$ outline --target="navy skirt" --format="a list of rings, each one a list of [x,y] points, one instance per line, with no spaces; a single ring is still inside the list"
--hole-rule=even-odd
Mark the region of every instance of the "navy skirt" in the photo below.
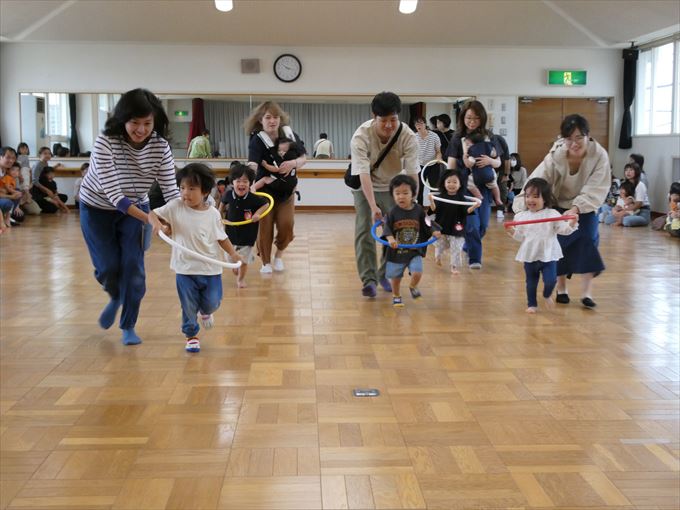
[[[557,262],[557,276],[565,275],[569,278],[574,274],[594,273],[595,277],[605,269],[603,261],[598,250],[599,240],[599,222],[596,212],[579,214],[578,229],[569,236],[558,235],[558,240],[563,252],[563,258]]]

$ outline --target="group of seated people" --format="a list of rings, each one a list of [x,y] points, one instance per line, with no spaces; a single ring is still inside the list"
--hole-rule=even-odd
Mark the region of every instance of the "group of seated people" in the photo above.
[[[23,142],[18,145],[17,150],[7,146],[0,149],[0,234],[14,226],[18,225],[24,221],[27,215],[52,214],[60,211],[68,213],[69,209],[66,204],[68,198],[66,194],[59,192],[55,178],[55,172],[61,165],[49,166],[53,154],[49,147],[41,147],[39,151],[39,159],[31,169],[29,162],[29,146]],[[78,205],[78,188],[82,178],[77,180],[75,188],[76,206]],[[90,164],[86,163],[80,168],[83,176]]]

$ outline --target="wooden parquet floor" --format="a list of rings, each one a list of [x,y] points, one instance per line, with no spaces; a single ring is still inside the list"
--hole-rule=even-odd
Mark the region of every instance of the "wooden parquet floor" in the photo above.
[[[644,229],[602,228],[601,248],[608,270],[595,281],[596,310],[588,312],[575,303],[531,316],[526,315],[522,265],[513,261],[518,245],[494,222],[485,240],[486,256],[483,271],[453,277],[427,259],[420,302],[405,297],[406,308],[396,311],[384,292],[375,301],[361,298],[353,258],[353,214],[298,213],[295,239],[286,256],[286,272],[263,278],[254,267],[245,290],[236,290],[232,273],[224,274],[225,296],[213,330],[201,335],[202,353],[185,354],[173,273],[169,269],[169,247],[157,240],[147,256],[148,288],[137,330],[145,343],[127,348],[119,343],[119,330],[100,331],[95,321],[107,298],[95,282],[76,216],[33,218],[1,239],[1,406],[0,509],[422,509],[519,508],[674,509],[680,507],[679,402],[680,245],[664,235]],[[378,398],[354,398],[351,389],[370,386],[382,391]],[[572,297],[579,297],[577,281],[572,283]]]

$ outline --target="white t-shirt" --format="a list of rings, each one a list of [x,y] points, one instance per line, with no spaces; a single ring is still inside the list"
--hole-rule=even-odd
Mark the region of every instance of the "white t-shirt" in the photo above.
[[[556,235],[568,235],[574,232],[577,228],[572,228],[567,221],[557,221],[515,226],[514,239],[522,241],[515,260],[522,262],[533,262],[538,261],[547,262],[556,261],[562,258],[563,254]],[[514,216],[514,221],[523,221],[550,218],[562,216],[559,212],[553,209],[543,209],[537,212],[525,211],[519,212]]]
[[[210,205],[206,210],[196,210],[186,206],[180,198],[172,200],[162,207],[153,210],[153,212],[170,224],[172,228],[172,239],[181,245],[191,250],[211,258],[221,261],[225,260],[224,251],[217,242],[227,238],[218,210]],[[177,274],[192,275],[215,275],[222,274],[222,266],[203,261],[193,257],[173,246],[170,266]]]
[[[641,180],[635,188],[635,196],[634,198],[636,202],[642,202],[642,205],[648,207],[650,205],[646,186]]]

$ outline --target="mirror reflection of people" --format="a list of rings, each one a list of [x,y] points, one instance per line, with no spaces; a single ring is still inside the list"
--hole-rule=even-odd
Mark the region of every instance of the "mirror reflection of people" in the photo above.
[[[334,159],[334,150],[332,142],[328,138],[327,133],[323,132],[319,134],[319,139],[315,143],[313,147],[313,157],[317,159]]]
[[[209,139],[210,133],[208,129],[203,129],[200,135],[196,136],[190,142],[187,151],[187,158],[210,158],[212,155],[211,145]]]
[[[122,344],[127,345],[140,344],[142,340],[135,331],[141,302],[145,292],[144,246],[152,231],[144,227],[148,222],[149,202],[148,193],[155,179],[159,185],[167,202],[180,196],[176,182],[174,159],[167,139],[168,119],[159,99],[147,89],[134,89],[123,94],[114,109],[113,115],[107,120],[103,133],[97,137],[91,157],[89,170],[84,177],[79,191],[81,228],[95,269],[95,277],[109,296],[110,300],[99,317],[99,325],[106,330],[115,322],[118,309],[122,307],[119,325],[122,331]]]
[[[427,129],[426,121],[424,117],[420,116],[415,118],[416,137],[418,144],[418,162],[421,173],[425,164],[435,159],[439,160],[442,158],[441,147],[441,142],[439,136],[432,131]],[[439,177],[438,165],[432,164],[426,171],[426,175],[431,182],[437,182]],[[417,194],[417,202],[422,205],[423,203],[423,186],[419,186]],[[422,180],[419,174],[418,181]]]
[[[260,228],[257,245],[262,262],[261,274],[268,274],[284,270],[283,253],[294,237],[294,194],[297,184],[297,170],[303,167],[306,162],[304,143],[289,125],[290,120],[288,114],[275,102],[267,101],[254,108],[244,124],[245,131],[250,135],[248,151],[248,166],[257,172],[257,181],[263,177],[275,177],[275,180],[263,186],[262,191],[268,193],[274,198],[275,204],[271,212],[260,221]],[[278,152],[278,144],[283,139],[294,141],[283,159]],[[276,245],[276,252],[272,259],[272,245]]]
[[[564,257],[557,262],[557,289],[556,303],[567,304],[570,300],[567,289],[567,279],[573,274],[580,274],[582,283],[581,302],[584,307],[591,308],[597,306],[592,297],[592,280],[606,269],[598,249],[599,238],[597,210],[606,198],[611,183],[611,168],[606,150],[589,135],[589,122],[577,113],[565,117],[560,126],[560,136],[542,162],[531,174],[531,178],[541,178],[547,181],[557,202],[555,208],[564,214],[578,216],[579,229],[570,235],[558,237]],[[513,208],[516,213],[527,209],[524,190],[514,199]]]
[[[384,251],[378,265],[376,248],[376,244],[371,234],[372,224],[393,208],[396,204],[389,190],[390,180],[404,169],[406,174],[416,178],[419,170],[418,159],[418,145],[415,134],[405,123],[400,122],[401,99],[393,92],[381,92],[374,97],[371,104],[373,118],[361,124],[354,133],[350,143],[352,174],[360,176],[361,188],[352,191],[356,213],[355,228],[355,249],[357,269],[362,283],[362,295],[371,298],[375,297],[378,282],[386,292],[392,292],[392,287],[385,275],[386,261]],[[373,168],[381,151],[397,133],[400,125],[402,129],[392,148],[386,155],[378,168]]]

